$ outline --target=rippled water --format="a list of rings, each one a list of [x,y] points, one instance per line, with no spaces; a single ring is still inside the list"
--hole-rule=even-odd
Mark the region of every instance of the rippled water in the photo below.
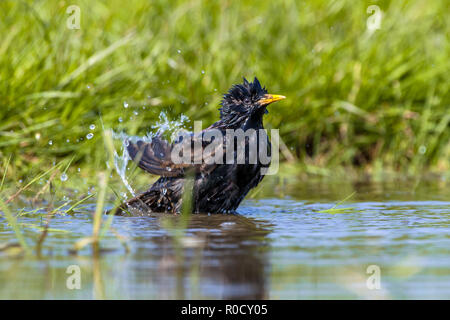
[[[289,179],[281,183],[277,178],[267,177],[254,199],[245,200],[239,209],[239,215],[193,215],[185,232],[177,233],[180,218],[171,216],[155,217],[115,217],[112,225],[116,232],[128,238],[129,253],[113,233],[109,232],[102,241],[102,254],[94,256],[88,247],[75,256],[67,252],[75,241],[92,233],[92,222],[89,213],[93,212],[94,204],[88,205],[72,216],[55,216],[50,227],[68,232],[52,232],[44,244],[43,258],[13,258],[0,255],[0,298],[51,298],[74,299],[82,298],[153,299],[267,298],[271,299],[382,298],[427,298],[450,299],[450,192],[447,184],[442,181],[375,184]],[[81,269],[81,290],[66,289],[66,270],[69,265],[79,265]],[[367,273],[367,267],[374,265],[380,269],[381,289],[369,289],[366,282],[372,274]],[[0,243],[13,239],[13,234],[0,217]],[[354,191],[355,195],[339,207],[347,210],[325,211]],[[36,223],[38,218],[31,215],[20,219],[24,223]]]

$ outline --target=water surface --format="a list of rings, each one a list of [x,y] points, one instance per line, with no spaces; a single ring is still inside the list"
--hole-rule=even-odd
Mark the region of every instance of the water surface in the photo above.
[[[41,258],[12,257],[0,253],[0,298],[51,299],[173,299],[335,299],[393,298],[398,299],[434,298],[450,299],[450,192],[444,180],[379,183],[355,183],[339,181],[303,181],[297,178],[286,179],[281,182],[277,177],[267,177],[253,198],[245,200],[238,211],[240,215],[192,215],[185,232],[177,232],[180,217],[115,217],[112,226],[116,233],[127,238],[129,253],[111,230],[101,242],[102,252],[95,256],[89,246],[72,256],[68,251],[78,239],[92,235],[91,214],[95,207],[93,203],[80,208],[73,216],[54,216],[50,227],[67,232],[52,232],[46,240]],[[70,290],[66,287],[67,269],[71,264],[81,267],[81,290]],[[366,283],[370,275],[366,269],[373,264],[380,269],[381,289],[369,289]],[[4,219],[0,217],[0,244],[15,239]],[[338,207],[347,210],[325,211],[353,192],[354,196]],[[19,220],[23,223],[38,224],[41,218],[31,214]],[[27,236],[39,234],[30,228],[27,232]]]

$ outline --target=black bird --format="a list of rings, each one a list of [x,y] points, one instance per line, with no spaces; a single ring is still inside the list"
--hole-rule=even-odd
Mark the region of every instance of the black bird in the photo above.
[[[267,135],[258,135],[263,127],[263,115],[267,112],[266,107],[271,103],[285,98],[284,96],[268,94],[255,76],[254,82],[249,82],[244,78],[242,84],[234,85],[223,97],[220,110],[220,120],[201,132],[188,135],[181,135],[171,144],[160,135],[147,142],[139,141],[135,143],[128,141],[127,152],[140,168],[152,174],[161,176],[148,190],[123,204],[116,210],[116,214],[121,214],[125,211],[140,214],[165,212],[178,214],[181,210],[184,189],[187,179],[191,179],[192,195],[191,201],[193,213],[217,213],[234,212],[248,192],[257,185],[262,179],[261,169],[266,168],[270,165],[271,145]],[[267,161],[262,161],[259,156],[254,160],[250,151],[256,143],[258,153],[261,148],[266,148]],[[182,155],[179,151],[183,145],[188,152],[185,161],[175,161],[173,155]],[[227,132],[239,132],[247,134],[243,141],[231,135],[227,137]],[[245,152],[237,147],[245,145]],[[217,137],[211,138],[216,133]],[[226,158],[227,150],[229,159]],[[229,131],[233,129],[239,131]]]

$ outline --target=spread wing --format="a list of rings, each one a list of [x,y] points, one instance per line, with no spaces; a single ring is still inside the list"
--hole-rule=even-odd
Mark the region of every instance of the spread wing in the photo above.
[[[207,174],[216,168],[217,165],[213,158],[218,151],[223,148],[223,143],[217,143],[213,146],[205,150],[205,147],[210,144],[203,140],[201,135],[195,135],[191,134],[187,140],[186,137],[177,139],[174,143],[170,143],[160,136],[154,137],[150,142],[138,141],[134,143],[130,141],[127,147],[127,150],[132,160],[136,162],[139,167],[149,173],[165,177],[176,177],[183,176],[188,171],[192,171],[199,173]],[[179,150],[182,150],[182,156],[180,156]]]

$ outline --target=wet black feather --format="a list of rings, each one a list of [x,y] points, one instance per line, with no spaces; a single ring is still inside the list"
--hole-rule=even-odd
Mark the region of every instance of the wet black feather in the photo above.
[[[270,166],[257,161],[256,165],[246,162],[242,164],[219,164],[207,162],[205,158],[198,164],[176,164],[172,162],[170,155],[174,146],[182,141],[181,139],[171,145],[160,137],[156,137],[149,144],[141,141],[135,143],[129,142],[128,150],[130,157],[137,162],[139,167],[150,173],[161,176],[147,191],[128,201],[118,208],[116,213],[120,214],[127,210],[139,215],[158,212],[168,212],[175,213],[180,212],[182,203],[185,181],[188,172],[194,177],[193,206],[193,212],[213,213],[234,212],[249,191],[257,185],[262,180],[261,169]],[[241,129],[245,131],[249,129],[263,129],[263,123],[262,118],[266,108],[257,102],[261,99],[267,92],[255,76],[254,82],[249,82],[244,78],[242,84],[234,85],[223,97],[220,110],[220,120],[201,132],[197,137],[201,137],[209,130],[219,130],[225,138],[227,129]],[[270,156],[270,142],[266,136],[267,143],[266,148]],[[205,148],[208,144],[203,141],[201,146]],[[234,149],[234,157],[237,158],[237,153]],[[222,141],[221,148],[226,144]]]

